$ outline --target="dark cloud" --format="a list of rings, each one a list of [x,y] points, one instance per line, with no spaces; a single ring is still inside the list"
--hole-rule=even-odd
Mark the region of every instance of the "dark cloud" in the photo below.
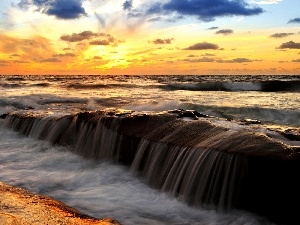
[[[133,12],[128,13],[128,16],[134,18],[142,17],[144,14],[141,12],[137,11],[133,11]]]
[[[269,36],[272,38],[282,38],[292,35],[294,35],[294,33],[276,33]]]
[[[203,54],[201,55],[203,56],[215,56],[215,54],[207,53]]]
[[[171,44],[171,42],[175,39],[172,38],[168,38],[170,39],[156,39],[152,41],[151,42],[151,43],[156,44]]]
[[[219,49],[219,46],[215,44],[206,42],[201,42],[203,43],[198,43],[188,47],[183,50],[208,50],[212,49],[210,50],[215,50]]]
[[[191,54],[186,57],[197,57],[197,55]]]
[[[70,35],[63,35],[59,38],[62,40],[70,42],[79,42],[81,41],[90,39],[94,37],[96,37],[99,35],[96,33],[94,33],[90,31],[84,31],[80,33],[74,33]]]
[[[231,29],[222,29],[220,30],[219,30],[215,33],[218,34],[228,35],[233,33],[233,30]]]
[[[90,45],[108,45],[111,43],[107,40],[95,40],[90,42],[89,41]]]
[[[10,57],[20,57],[20,55],[18,54],[11,54]]]
[[[29,6],[35,4],[29,0],[22,0],[17,4],[20,8],[24,9],[28,9]]]
[[[28,9],[30,5],[31,6],[36,6],[38,11],[48,15],[52,15],[59,19],[76,19],[87,15],[84,8],[82,7],[83,1],[84,0],[31,0],[20,0],[22,1],[18,4],[18,6],[24,9]]]
[[[78,0],[58,0],[53,3],[53,5],[45,12],[49,15],[53,15],[61,19],[74,19],[78,18],[82,16],[86,16],[87,15],[84,8],[82,6],[82,2]]]
[[[101,33],[100,32],[99,37],[104,37],[101,39],[96,39],[89,42],[90,45],[110,45],[117,46],[118,43],[121,43],[125,41],[118,40],[116,39],[112,36],[108,34],[105,34]]]
[[[300,17],[296,18],[294,18],[289,20],[288,23],[300,23]]]
[[[37,61],[41,63],[45,63],[50,62],[50,63],[55,62],[60,62],[62,61],[58,59],[54,57],[55,58],[49,58],[37,60]]]
[[[59,38],[62,40],[69,42],[79,42],[87,40],[89,40],[89,44],[92,45],[108,45],[112,44],[115,45],[118,43],[123,42],[121,41],[116,39],[112,36],[110,34],[100,33],[95,33],[91,31],[84,31],[80,33],[74,33],[70,35],[63,35]]]
[[[216,17],[231,16],[244,16],[257,15],[263,12],[262,8],[250,5],[243,0],[233,0],[235,1],[229,0],[171,0],[166,3],[154,3],[148,8],[147,13],[150,14],[164,14],[174,12],[180,15],[185,16],[195,16],[199,19],[203,21],[213,21]]]
[[[297,60],[292,60],[292,62],[296,62],[300,63],[300,59],[295,59]]]
[[[185,18],[183,16],[179,15],[180,16],[176,16],[172,18],[166,19],[167,22],[169,22],[173,23],[179,20]]]
[[[156,18],[152,18],[146,21],[150,22],[155,22],[162,21],[162,18],[160,17],[154,17]]]
[[[164,11],[163,6],[163,4],[158,2],[154,3],[147,9],[147,14],[160,14]]]
[[[236,59],[228,60],[224,60],[220,59],[215,62],[222,63],[244,63],[258,61],[260,60],[253,60],[246,58],[234,58]]]
[[[215,62],[215,59],[206,57],[201,57],[203,58],[193,59],[185,59],[184,61],[195,63],[210,62]]]
[[[183,18],[182,16],[170,16],[166,18],[158,16],[158,17],[151,18],[146,21],[149,22],[154,22],[163,21],[171,23],[174,23]]]
[[[124,10],[128,10],[132,9],[133,5],[132,4],[132,0],[126,0],[123,4],[123,8]]]
[[[206,30],[215,30],[219,28],[220,27],[213,26],[215,27],[211,27]]]
[[[22,60],[15,60],[12,62],[19,64],[30,63],[28,61]]]
[[[292,42],[294,41],[288,41],[290,42],[282,43],[279,47],[279,49],[300,49],[300,43]]]
[[[53,57],[75,57],[76,55],[72,53],[65,53],[61,54],[54,54]]]

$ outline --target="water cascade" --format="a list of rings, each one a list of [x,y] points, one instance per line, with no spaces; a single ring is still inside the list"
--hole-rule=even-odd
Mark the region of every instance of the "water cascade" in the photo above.
[[[180,118],[180,111],[153,113],[136,113],[128,111],[110,110],[102,111],[84,112],[72,115],[56,116],[50,116],[36,113],[32,111],[13,113],[1,116],[6,126],[25,135],[60,145],[69,146],[69,149],[84,157],[102,161],[107,160],[121,163],[130,166],[131,171],[144,179],[152,187],[164,191],[193,206],[219,210],[224,212],[234,209],[247,210],[267,217],[276,222],[291,224],[298,220],[297,215],[297,209],[294,205],[300,203],[300,186],[297,181],[300,167],[299,147],[294,147],[269,137],[265,134],[254,129],[233,128],[216,123],[207,118],[202,118],[195,120]]]

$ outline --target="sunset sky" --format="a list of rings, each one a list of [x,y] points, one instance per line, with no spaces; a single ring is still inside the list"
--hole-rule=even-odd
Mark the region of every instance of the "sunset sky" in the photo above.
[[[300,74],[300,0],[143,0],[0,0],[0,74],[182,74]]]

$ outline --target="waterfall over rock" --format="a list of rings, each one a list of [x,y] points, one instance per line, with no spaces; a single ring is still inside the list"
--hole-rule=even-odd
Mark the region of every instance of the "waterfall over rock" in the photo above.
[[[227,125],[235,122],[222,121],[218,123],[218,119],[206,117],[181,118],[180,110],[160,113],[149,113],[115,110],[84,112],[72,115],[52,116],[31,111],[13,113],[0,117],[4,120],[5,126],[28,136],[48,141],[54,144],[68,146],[70,150],[84,157],[102,161],[108,160],[128,165],[133,173],[141,177],[152,187],[171,194],[178,199],[196,207],[201,207],[218,210],[224,212],[235,209],[247,210],[267,217],[276,222],[291,224],[297,220],[297,205],[300,201],[300,186],[297,180],[300,170],[300,147],[291,145],[282,141],[285,137],[277,133],[271,135],[259,128],[243,125]]]

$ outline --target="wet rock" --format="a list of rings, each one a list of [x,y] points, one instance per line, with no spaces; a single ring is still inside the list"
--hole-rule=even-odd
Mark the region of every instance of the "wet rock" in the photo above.
[[[191,118],[195,120],[197,120],[199,118],[204,118],[209,117],[208,115],[201,113],[195,110],[175,110],[170,112],[174,113],[178,113],[179,114],[178,117],[180,118],[184,118],[186,117]]]
[[[191,111],[188,110],[180,112],[179,116],[177,117],[180,118],[187,118],[185,117],[190,118],[194,120],[197,120],[198,118],[194,113],[194,111]]]
[[[261,121],[253,119],[242,119],[241,122],[241,124],[245,125],[256,124],[261,124]]]
[[[5,114],[0,115],[0,119],[5,119],[8,114],[7,113]]]
[[[300,130],[290,129],[288,129],[280,133],[283,135],[283,136],[292,141],[300,141]]]

